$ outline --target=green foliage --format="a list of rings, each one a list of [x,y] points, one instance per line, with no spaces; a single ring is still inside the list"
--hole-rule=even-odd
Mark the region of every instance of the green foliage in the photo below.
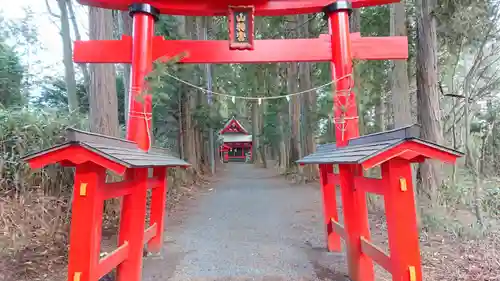
[[[24,70],[20,62],[18,54],[10,47],[5,43],[0,40],[0,107],[19,106],[23,103],[22,86],[22,82]]]
[[[59,77],[46,77],[45,82],[41,88],[41,92],[39,96],[34,97],[33,104],[39,107],[47,107],[64,111],[68,109],[68,100],[67,93],[66,84],[63,78]],[[89,112],[89,106],[88,97],[86,93],[85,86],[81,83],[77,83],[77,95],[79,99],[80,108],[80,112],[85,114]]]
[[[14,109],[10,110],[0,109],[0,191],[15,192],[21,192],[28,189],[42,188],[45,195],[59,195],[64,192],[69,192],[68,186],[64,185],[60,182],[50,180],[50,176],[56,179],[65,173],[62,169],[54,167],[46,169],[42,171],[34,173],[20,158],[30,153],[47,148],[64,141],[64,129],[75,124],[70,124],[68,118],[63,118],[56,112],[48,112],[38,109],[34,110],[24,109]],[[83,127],[86,119],[82,119],[82,125]],[[69,179],[65,183],[69,183]]]
[[[365,8],[361,10],[361,32],[362,36],[389,36],[390,27],[389,24],[390,15],[390,11],[388,6],[378,6],[372,7]]]
[[[45,77],[44,82],[41,86],[40,93],[32,98],[32,104],[38,108],[49,108],[56,111],[63,112],[68,111],[68,101],[66,85],[63,77]],[[120,124],[125,124],[125,119],[124,96],[125,92],[123,82],[123,77],[117,74],[116,79],[117,98],[119,102],[118,105],[119,120]],[[77,95],[79,99],[80,109],[80,113],[85,115],[89,113],[89,105],[88,96],[83,81],[77,81]]]
[[[39,49],[38,39],[38,35],[36,31],[35,14],[28,7],[23,18],[14,20],[6,20],[0,12],[0,107],[8,107],[13,106],[18,107],[24,104],[28,95],[27,90],[38,80],[30,73],[28,68],[24,66],[23,57],[30,57],[30,63],[35,64],[39,61],[31,55],[34,51]]]

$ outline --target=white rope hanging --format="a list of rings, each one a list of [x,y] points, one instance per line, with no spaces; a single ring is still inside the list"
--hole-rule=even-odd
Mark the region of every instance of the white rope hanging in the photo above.
[[[236,99],[250,100],[257,101],[260,106],[263,100],[272,100],[285,98],[289,102],[291,99],[291,97],[315,91],[326,87],[336,83],[344,79],[352,77],[352,74],[348,74],[319,86],[305,90],[290,94],[280,96],[262,97],[250,97],[230,95],[217,92],[200,87],[182,79],[168,73],[165,73],[165,75],[177,81],[199,90],[205,93],[209,93],[220,96],[224,98],[231,98],[232,102],[235,103]],[[130,112],[132,117],[143,119],[146,127],[149,140],[151,142],[152,138],[148,123],[152,118],[152,113],[145,113],[145,107],[143,107],[143,111],[134,111]],[[344,133],[346,124],[346,120],[358,119],[358,116],[354,116],[350,117],[341,116],[340,118],[334,118],[334,122],[337,126],[341,124],[342,128],[338,128],[342,131],[342,138],[344,137]],[[346,105],[350,102],[348,97],[352,94],[353,82],[351,78],[349,88],[342,90],[336,90],[336,94],[342,93],[343,96],[347,92],[346,99]],[[136,91],[139,89],[132,89],[132,91]],[[157,105],[155,104],[153,108]],[[341,115],[345,115],[345,113]]]
[[[210,90],[200,87],[182,79],[170,74],[165,73],[165,75],[177,81],[199,90],[205,93],[209,93],[227,98],[231,98],[234,104],[236,99],[251,100],[258,101],[260,105],[263,100],[270,100],[286,98],[289,102],[291,97],[319,90],[326,87],[336,83],[341,80],[352,76],[352,74],[345,75],[335,80],[333,80],[322,85],[309,89],[290,94],[278,96],[262,97],[252,97],[238,96],[221,93]],[[351,91],[351,88],[344,90],[345,91]]]

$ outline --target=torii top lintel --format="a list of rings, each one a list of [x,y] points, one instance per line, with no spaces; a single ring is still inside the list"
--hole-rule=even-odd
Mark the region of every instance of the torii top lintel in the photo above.
[[[317,13],[322,11],[324,7],[336,1],[334,0],[187,0],[151,0],[147,1],[141,1],[151,5],[158,9],[161,14],[196,16],[222,16],[227,15],[228,10],[228,6],[237,6],[252,5],[255,9],[255,15],[260,16],[274,16]],[[127,10],[130,5],[139,1],[135,0],[78,0],[79,4],[117,10]],[[400,2],[400,0],[351,0],[352,7],[357,8],[395,3]]]

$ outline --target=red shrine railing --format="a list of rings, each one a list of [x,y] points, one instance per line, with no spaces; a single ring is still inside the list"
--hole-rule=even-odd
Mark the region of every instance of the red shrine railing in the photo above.
[[[33,168],[41,168],[47,165],[58,163],[62,165],[75,168],[74,193],[72,204],[72,219],[71,223],[68,280],[75,281],[96,281],[117,267],[117,280],[141,280],[143,249],[146,243],[149,252],[160,252],[163,242],[163,230],[167,188],[166,176],[168,167],[189,166],[186,162],[171,156],[164,150],[155,148],[148,152],[138,150],[135,143],[120,139],[69,129],[66,143],[27,156],[23,159]],[[118,248],[100,259],[101,234],[104,200],[122,198],[122,206],[120,220]],[[148,190],[152,190],[149,226],[145,223],[147,194]],[[123,181],[110,183],[106,182],[107,170],[124,177]],[[152,176],[148,176],[151,168]]]
[[[419,232],[417,226],[411,163],[422,162],[428,159],[434,159],[453,164],[462,153],[417,138],[420,133],[416,125],[394,130],[351,139],[346,146],[338,147],[333,144],[320,146],[316,152],[298,161],[301,164],[319,164],[321,185],[323,192],[323,197],[328,250],[333,251],[341,251],[341,238],[346,240],[349,276],[353,280],[374,280],[373,260],[393,275],[391,280],[406,281],[421,281],[422,277],[419,246]],[[366,193],[372,193],[383,196],[387,223],[390,256],[371,242],[366,201]],[[363,175],[363,171],[377,166],[381,168],[381,179],[368,178]],[[336,190],[340,186],[344,219],[344,226],[339,221]],[[338,165],[338,173],[333,173],[333,165]]]
[[[75,198],[71,230],[69,276],[69,281],[97,281],[98,277],[118,265],[117,281],[141,281],[143,243],[151,238],[155,249],[159,249],[159,237],[163,230],[160,224],[152,224],[145,230],[145,192],[156,180],[147,178],[146,167],[160,166],[167,167],[176,163],[186,167],[186,162],[176,162],[164,155],[170,162],[163,162],[156,158],[150,159],[152,100],[145,79],[155,59],[185,54],[180,63],[249,63],[327,61],[332,62],[332,80],[337,81],[334,96],[334,118],[341,126],[336,127],[337,151],[344,153],[353,147],[351,140],[359,135],[355,94],[352,90],[352,59],[408,59],[407,37],[363,37],[349,32],[349,16],[351,9],[399,2],[399,0],[257,0],[143,0],[138,3],[134,0],[79,0],[81,4],[116,10],[128,10],[133,20],[133,35],[119,40],[76,41],[74,47],[74,61],[82,63],[131,63],[131,72],[127,132],[127,139],[138,147],[114,152],[124,157],[132,152],[141,152],[148,160],[133,165],[116,157],[108,158],[99,149],[88,144],[67,144],[74,151],[53,154],[51,149],[27,160],[34,167],[57,162],[66,165],[76,165]],[[329,250],[339,250],[341,237],[346,238],[349,274],[353,281],[374,281],[371,257],[391,272],[395,280],[422,281],[418,247],[414,240],[418,233],[413,224],[415,218],[410,178],[409,162],[432,158],[451,160],[453,153],[415,140],[406,140],[401,144],[388,148],[392,155],[375,149],[371,158],[348,161],[344,158],[333,158],[333,154],[315,164],[320,164]],[[168,40],[154,36],[154,24],[160,13],[195,16],[227,16],[235,26],[230,28],[230,41],[212,40]],[[329,34],[312,39],[253,40],[253,30],[245,27],[253,25],[254,16],[276,16],[324,12],[329,24]],[[121,213],[119,248],[100,261],[97,254],[100,224],[99,217],[104,198],[109,195],[124,195]],[[369,242],[364,191],[376,191],[385,195],[389,227],[391,257],[385,255]],[[111,185],[103,183],[104,168],[119,171],[127,176],[126,183]],[[336,211],[335,190],[331,181],[338,182],[341,188],[344,212],[344,228],[339,223]],[[362,178],[359,171],[382,163],[383,179],[378,182]],[[164,187],[153,193],[155,214],[154,221],[159,222],[165,213],[158,211],[164,204]],[[334,176],[330,173],[331,163],[339,163],[340,174]],[[406,221],[396,219],[402,212]],[[401,202],[413,207],[407,210]],[[304,163],[319,155],[311,155]],[[78,238],[85,240],[79,245]],[[380,184],[387,186],[381,190]]]

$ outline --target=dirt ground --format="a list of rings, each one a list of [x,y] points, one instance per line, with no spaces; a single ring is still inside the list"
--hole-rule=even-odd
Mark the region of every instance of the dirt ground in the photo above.
[[[218,182],[211,183],[204,193],[191,200],[185,202],[167,219],[163,255],[146,257],[143,271],[144,281],[165,280],[266,280],[270,281],[287,280],[331,280],[342,281],[346,280],[343,254],[325,252],[324,245],[321,194],[318,187],[294,185],[288,183],[269,169],[256,169],[246,164],[232,164],[226,166],[227,170]]]

